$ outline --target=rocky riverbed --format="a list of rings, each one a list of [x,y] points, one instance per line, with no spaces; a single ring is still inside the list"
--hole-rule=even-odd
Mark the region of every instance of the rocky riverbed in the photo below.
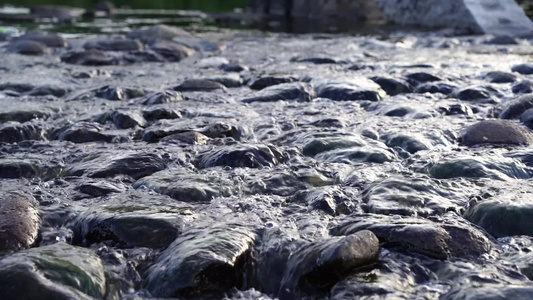
[[[532,41],[505,37],[477,36],[450,36],[449,32],[394,32],[383,35],[301,35],[207,28],[191,31],[157,24],[120,35],[62,34],[35,32],[3,37],[0,70],[0,299],[140,299],[160,298],[224,299],[531,299],[533,272],[533,143]]]

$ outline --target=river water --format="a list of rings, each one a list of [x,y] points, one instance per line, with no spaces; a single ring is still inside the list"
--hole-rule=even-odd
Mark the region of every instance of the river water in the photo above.
[[[451,32],[376,31],[368,34],[302,34],[272,33],[212,26],[204,13],[179,12],[155,17],[133,12],[118,19],[83,20],[66,25],[57,23],[9,24],[0,47],[0,215],[0,299],[531,299],[533,294],[533,192],[532,127],[533,112],[531,40],[484,36],[458,36]],[[29,30],[55,33],[18,36]],[[155,25],[167,21],[178,28]]]

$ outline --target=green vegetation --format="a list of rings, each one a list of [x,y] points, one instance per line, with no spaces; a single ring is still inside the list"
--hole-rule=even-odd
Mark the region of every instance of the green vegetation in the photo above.
[[[113,3],[118,7],[128,7],[140,9],[192,9],[213,12],[231,11],[235,8],[244,8],[246,4],[246,0],[114,0]],[[42,5],[61,5],[86,8],[90,8],[100,1],[96,0],[0,0],[0,5],[5,4],[9,4],[26,7],[32,7]]]

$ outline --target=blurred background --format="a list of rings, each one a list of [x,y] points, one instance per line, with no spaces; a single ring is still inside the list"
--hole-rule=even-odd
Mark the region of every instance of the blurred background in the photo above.
[[[138,9],[189,9],[200,10],[208,12],[216,12],[231,11],[237,8],[245,8],[247,0],[114,0],[113,3],[118,7],[124,7]],[[9,4],[14,6],[31,7],[42,5],[61,5],[85,8],[91,8],[100,1],[98,0],[7,0],[9,1],[0,0],[0,5]]]

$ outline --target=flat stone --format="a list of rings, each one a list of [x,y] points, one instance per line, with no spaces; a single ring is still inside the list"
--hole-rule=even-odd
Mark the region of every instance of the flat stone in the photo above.
[[[325,98],[337,101],[354,101],[361,100],[378,101],[385,97],[386,94],[379,85],[368,79],[364,78],[340,78],[336,79],[313,79],[311,82],[315,88],[315,90],[317,97]]]
[[[109,56],[105,54],[105,52],[98,50],[86,50],[84,51],[74,51],[65,53],[61,57],[61,61],[69,64],[73,64],[89,66],[97,66],[114,65],[118,64],[118,60],[114,57]]]
[[[184,30],[178,27],[175,27],[162,24],[152,26],[145,28],[137,29],[132,31],[128,33],[127,37],[133,39],[138,39],[146,43],[149,42],[160,39],[165,40],[172,40],[173,38],[185,36],[190,36],[190,34]]]
[[[40,55],[50,53],[49,48],[44,44],[36,41],[28,40],[19,40],[10,42],[7,46],[7,51],[9,52],[16,53],[24,55]]]
[[[533,74],[533,64],[527,63],[522,64],[516,65],[511,68],[512,71],[515,72],[525,75],[529,75]]]
[[[54,33],[36,32],[29,32],[12,40],[17,41],[21,41],[25,40],[38,42],[52,48],[63,48],[67,47],[68,43],[63,37],[59,35]]]
[[[176,91],[183,92],[202,91],[207,92],[211,92],[217,90],[224,90],[227,88],[220,83],[209,80],[197,79],[191,79],[183,82],[179,85],[173,88]]]
[[[270,86],[277,85],[285,83],[290,83],[296,81],[296,78],[292,77],[278,76],[266,76],[254,80],[250,85],[250,88],[254,90],[261,90]]]
[[[124,39],[107,39],[105,40],[98,40],[90,41],[86,42],[83,46],[84,49],[89,50],[114,51],[142,51],[144,48],[142,44],[138,40]]]
[[[172,41],[162,40],[158,40],[150,44],[150,48],[168,61],[174,62],[178,62],[187,57],[192,56],[195,52],[194,50],[183,45],[176,43]]]
[[[167,91],[153,93],[148,95],[144,98],[142,100],[142,104],[145,105],[154,105],[168,103],[183,101],[183,97],[182,94],[171,90],[165,90]]]
[[[251,168],[272,167],[285,159],[283,153],[278,147],[259,144],[243,144],[241,145],[219,147],[215,150],[209,151],[198,156],[195,162],[198,167],[203,168],[208,168],[216,166],[225,166],[235,168]]]
[[[273,102],[282,100],[289,101],[294,101],[309,102],[314,98],[315,94],[312,85],[305,83],[285,83],[271,86],[263,89],[258,92],[253,94],[248,97],[240,100],[245,103],[262,102]]]

